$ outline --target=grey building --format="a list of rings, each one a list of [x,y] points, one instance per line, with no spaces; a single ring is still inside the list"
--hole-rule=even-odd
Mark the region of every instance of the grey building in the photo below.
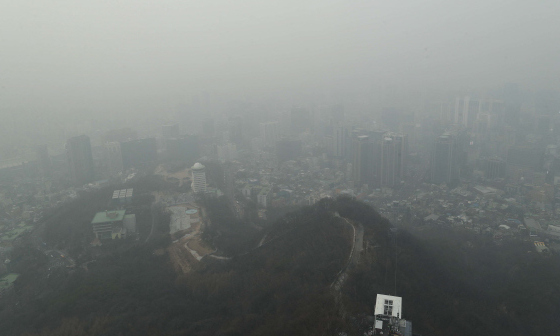
[[[95,178],[94,173],[94,166],[90,139],[85,134],[80,136],[74,137],[67,140],[66,149],[68,164],[68,169],[73,185],[79,186],[93,182]]]
[[[435,184],[448,183],[459,178],[459,167],[457,139],[449,133],[444,133],[435,140],[432,150],[431,161],[431,182]]]

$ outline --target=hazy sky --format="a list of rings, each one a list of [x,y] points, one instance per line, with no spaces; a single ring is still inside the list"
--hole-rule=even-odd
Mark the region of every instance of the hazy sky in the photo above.
[[[248,96],[269,95],[274,92],[328,90],[383,83],[419,88],[458,88],[500,85],[505,82],[517,82],[526,87],[559,89],[560,85],[560,1],[488,0],[454,1],[445,0],[375,1],[346,0],[336,1],[269,1],[103,0],[87,1],[65,0],[0,0],[0,112],[29,111],[46,114],[81,110],[117,113],[163,109],[188,100],[191,95],[206,91]]]

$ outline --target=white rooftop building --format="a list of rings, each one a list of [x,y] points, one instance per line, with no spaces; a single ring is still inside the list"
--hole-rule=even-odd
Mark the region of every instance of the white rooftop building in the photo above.
[[[194,193],[202,193],[206,192],[206,185],[205,166],[200,163],[196,162],[191,169],[192,173],[192,182],[191,187]]]
[[[384,315],[391,316],[399,318],[402,318],[402,298],[400,297],[378,294],[376,299],[375,310],[374,315]]]
[[[411,336],[412,336],[412,325],[411,321],[405,320],[402,316],[402,298],[400,297],[380,294],[377,294],[375,309],[375,324],[371,330],[372,334],[379,335]]]

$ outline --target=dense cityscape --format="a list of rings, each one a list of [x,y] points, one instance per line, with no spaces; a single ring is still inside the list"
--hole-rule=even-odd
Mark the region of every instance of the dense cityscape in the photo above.
[[[556,335],[560,329],[560,80],[555,32],[560,30],[557,3],[408,1],[222,1],[132,0],[88,2],[22,0],[0,4],[0,280],[0,334],[32,336],[154,335],[233,336],[247,335],[424,336],[518,336]]]
[[[444,226],[465,228],[480,234],[491,235],[497,243],[504,239],[529,239],[544,243],[548,250],[558,251],[557,241],[560,235],[556,205],[557,186],[560,180],[560,153],[558,147],[560,124],[560,98],[557,92],[524,92],[516,84],[507,84],[501,90],[475,96],[464,95],[435,100],[421,99],[417,106],[387,107],[369,114],[350,111],[341,104],[328,106],[292,107],[276,114],[264,115],[249,103],[231,102],[229,109],[239,111],[210,114],[205,112],[205,104],[194,98],[196,109],[155,126],[155,119],[143,126],[141,132],[129,127],[117,129],[90,129],[90,133],[75,136],[53,146],[41,145],[30,148],[15,140],[4,146],[3,153],[22,153],[13,157],[5,154],[0,174],[3,184],[1,196],[3,243],[6,254],[14,239],[40,221],[42,211],[77,196],[80,191],[129,180],[137,174],[152,174],[159,164],[185,169],[183,178],[168,177],[180,185],[192,183],[194,194],[227,195],[238,216],[244,217],[250,202],[257,207],[260,218],[266,219],[267,209],[311,205],[323,198],[346,194],[370,204],[397,225],[419,230],[426,226]],[[195,163],[208,161],[223,165],[227,181],[221,186],[190,181],[196,174]],[[198,131],[191,133],[184,131],[193,127]]]

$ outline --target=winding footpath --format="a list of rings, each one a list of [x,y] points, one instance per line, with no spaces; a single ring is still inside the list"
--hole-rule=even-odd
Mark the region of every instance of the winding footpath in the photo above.
[[[347,224],[352,226],[354,234],[352,248],[346,264],[339,272],[336,278],[331,285],[331,288],[333,288],[338,292],[340,291],[348,275],[348,270],[354,266],[358,264],[363,247],[363,239],[364,229],[362,223],[356,223],[352,222],[345,218],[340,216],[337,211],[334,215],[344,220]]]

